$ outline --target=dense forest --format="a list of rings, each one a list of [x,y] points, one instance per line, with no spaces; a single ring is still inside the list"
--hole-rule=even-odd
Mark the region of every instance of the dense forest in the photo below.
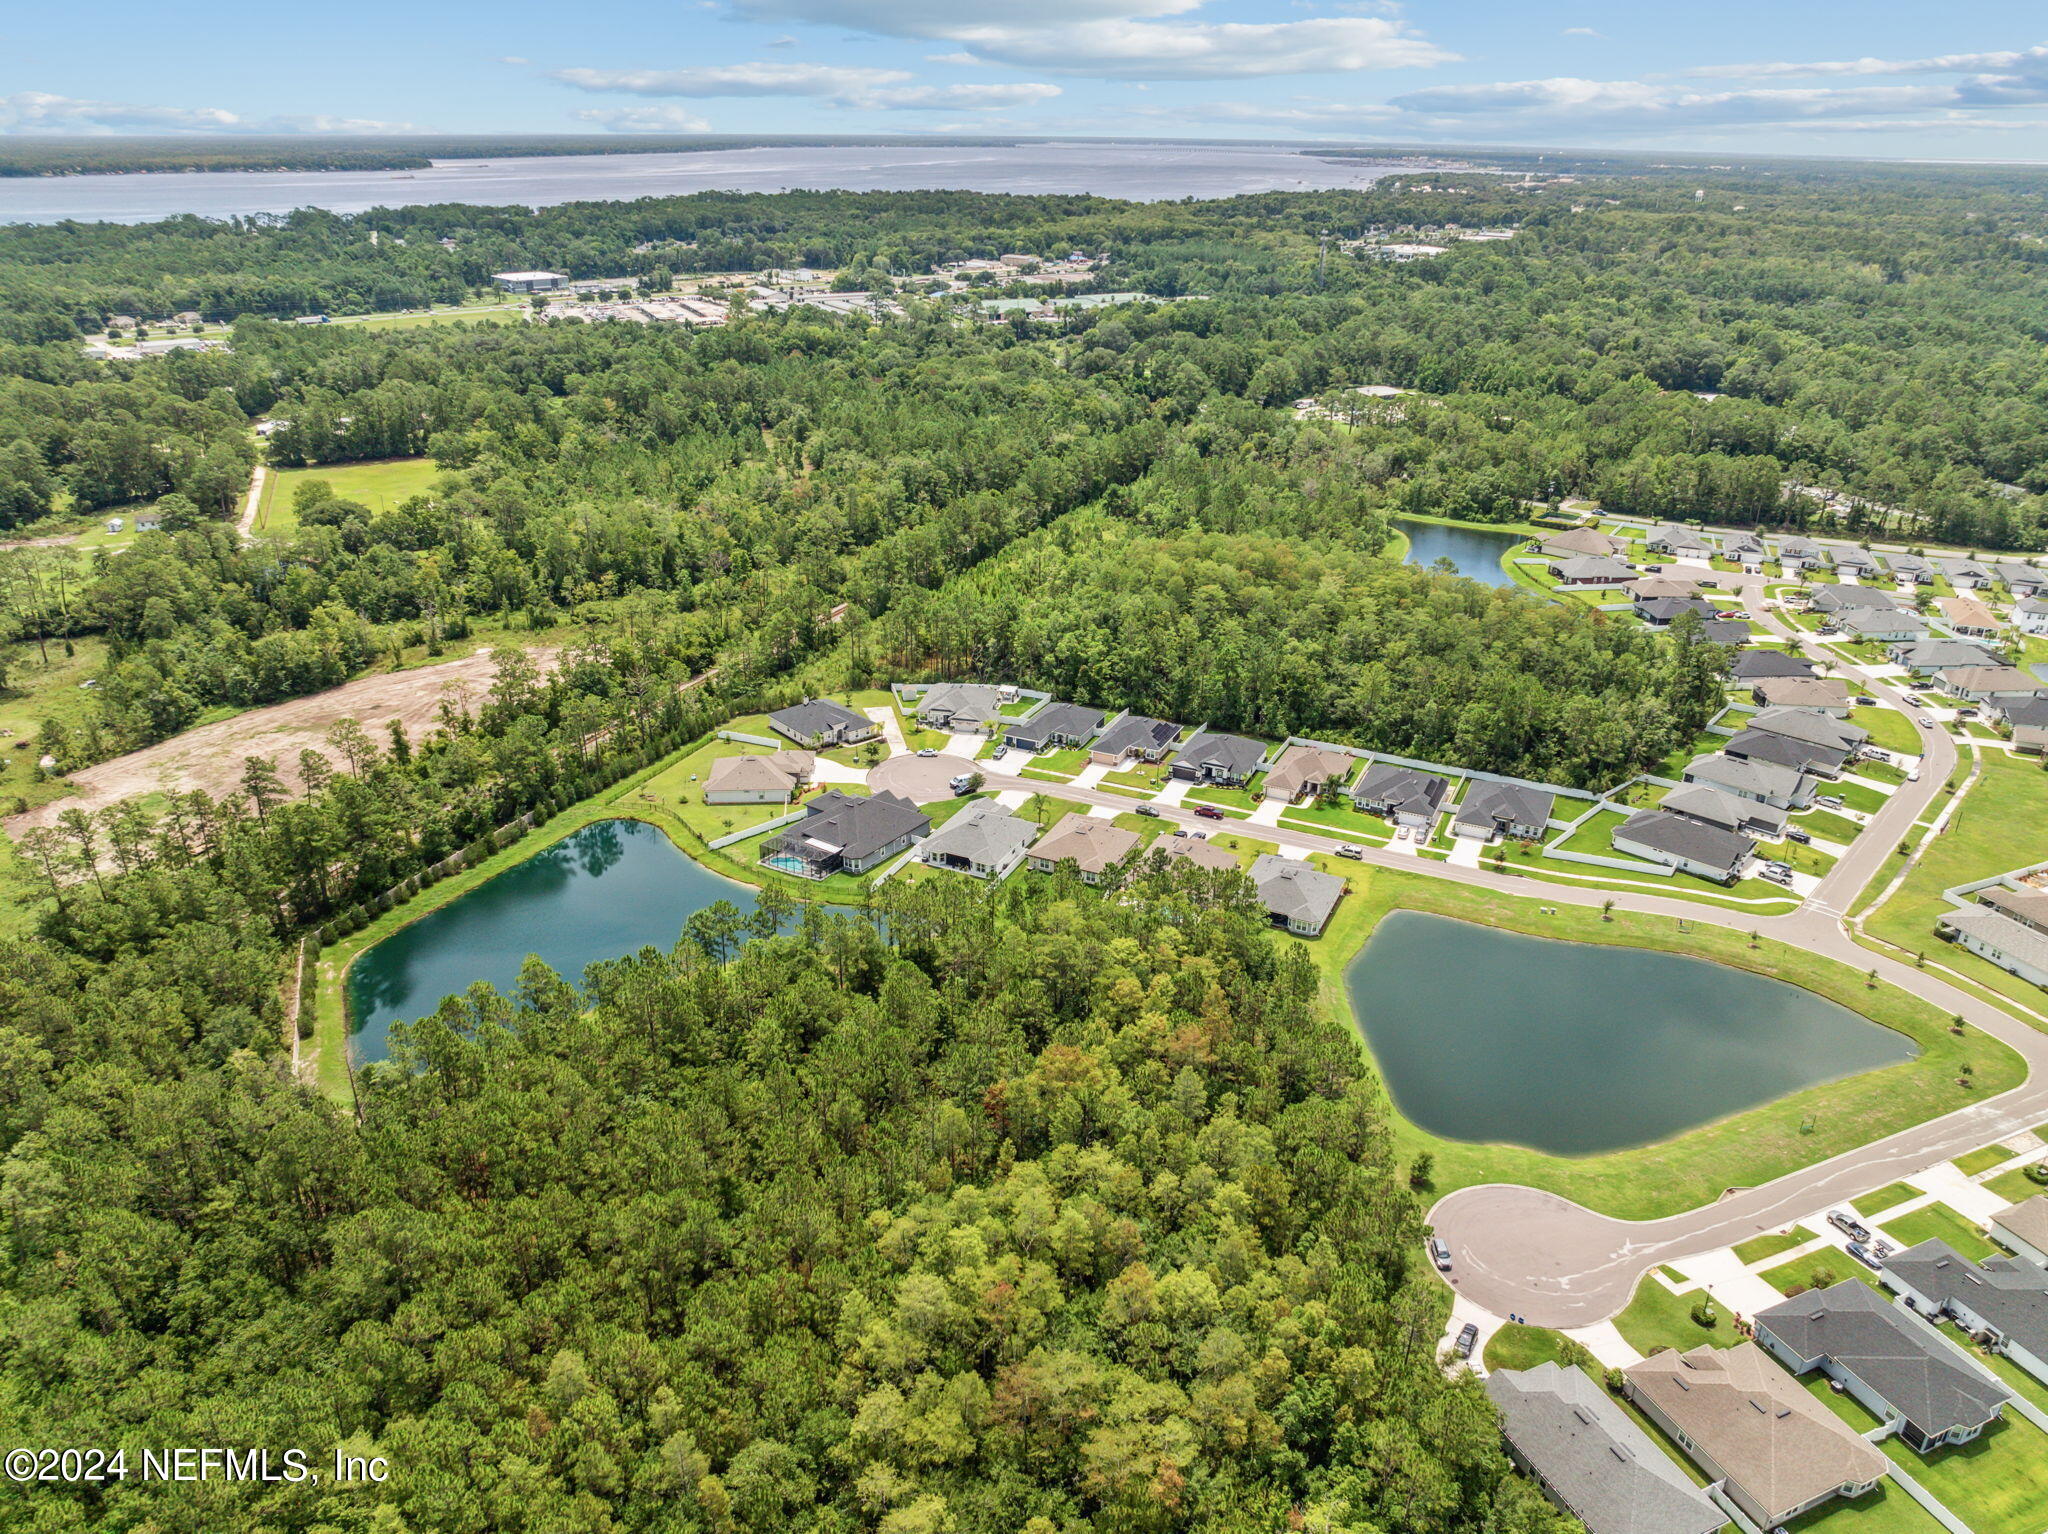
[[[495,681],[416,739],[337,725],[320,751],[244,761],[235,793],[161,792],[20,837],[40,924],[0,950],[0,1410],[21,1442],[358,1446],[393,1458],[389,1484],[335,1498],[290,1488],[38,1490],[9,1526],[69,1530],[866,1530],[898,1534],[1282,1529],[1550,1534],[1562,1522],[1507,1473],[1484,1396],[1437,1370],[1442,1303],[1357,1045],[1316,1009],[1313,969],[1272,941],[1237,878],[1157,871],[1129,904],[1042,879],[967,898],[904,883],[855,913],[786,908],[693,923],[677,948],[457,999],[400,1034],[399,1065],[363,1075],[354,1115],[293,1082],[281,1051],[289,959],[302,935],[352,933],[443,860],[621,781],[742,712],[893,678],[983,675],[1220,727],[1322,735],[1519,774],[1605,784],[1691,740],[1718,695],[1725,652],[1387,559],[1392,519],[1415,511],[1510,523],[1570,495],[1660,515],[1815,525],[1815,484],[1862,497],[1836,530],[2040,549],[2048,417],[2042,181],[2017,172],[1956,178],[1600,180],[1526,193],[1490,182],[1165,205],[955,194],[727,196],[549,209],[419,208],[242,222],[0,229],[0,523],[35,538],[131,507],[162,520],[118,553],[47,544],[0,550],[0,621],[19,677],[90,644],[92,683],[33,742],[58,775],[216,717],[459,644],[492,646]],[[389,330],[279,323],[280,315],[459,299],[501,265],[601,274],[800,263],[908,278],[960,255],[1107,252],[1099,283],[1175,301],[993,324],[911,293],[890,322],[748,312],[715,329],[562,322]],[[233,322],[231,350],[102,364],[78,343],[109,314],[191,309]],[[1521,231],[1408,265],[1327,249],[1321,237],[1441,220]],[[327,466],[427,456],[433,488],[380,509],[336,493]],[[281,530],[244,540],[230,520],[258,454],[301,475]]]

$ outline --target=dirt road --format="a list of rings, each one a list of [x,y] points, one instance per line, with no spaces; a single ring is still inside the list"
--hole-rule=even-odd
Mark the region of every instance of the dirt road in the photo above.
[[[4,822],[8,835],[16,837],[32,826],[50,824],[67,808],[95,811],[118,800],[155,791],[202,789],[217,797],[236,790],[247,755],[272,757],[295,793],[298,789],[297,757],[304,748],[322,749],[339,770],[343,768],[323,740],[328,727],[345,716],[357,719],[381,747],[390,719],[400,719],[415,743],[431,732],[441,700],[464,689],[479,700],[490,686],[495,667],[487,653],[481,653],[427,667],[370,676],[310,696],[248,711],[231,719],[194,728],[171,739],[72,773],[74,794]],[[552,650],[535,655],[544,670],[552,664]]]

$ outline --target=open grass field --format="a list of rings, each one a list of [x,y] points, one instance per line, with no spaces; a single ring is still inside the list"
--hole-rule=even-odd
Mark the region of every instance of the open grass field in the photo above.
[[[491,324],[522,323],[524,318],[522,310],[515,306],[498,305],[417,313],[380,314],[332,322],[369,330],[397,330],[436,327],[459,323]]]
[[[1344,973],[1383,915],[1396,908],[1432,912],[1542,936],[1695,955],[1802,986],[1913,1038],[1922,1053],[1912,1061],[1811,1088],[1652,1145],[1587,1157],[1554,1157],[1516,1146],[1447,1140],[1420,1130],[1387,1105],[1398,1154],[1405,1162],[1424,1149],[1436,1156],[1433,1182],[1438,1195],[1479,1182],[1510,1181],[1543,1188],[1620,1219],[1649,1219],[1711,1203],[1730,1185],[1756,1185],[2016,1085],[2024,1075],[2018,1056],[1976,1030],[1952,1036],[1944,1013],[1890,986],[1867,987],[1860,972],[1772,941],[1751,949],[1742,933],[1716,927],[1682,931],[1672,919],[1621,912],[1604,922],[1598,910],[1565,906],[1546,916],[1536,900],[1457,887],[1423,876],[1318,857],[1316,865],[1349,878],[1351,889],[1322,938],[1302,941],[1323,979],[1324,1003],[1354,1026]],[[1955,1084],[1965,1060],[1975,1069],[1971,1089]]]
[[[1880,1227],[1882,1233],[1894,1246],[1902,1248],[1938,1238],[1963,1255],[1978,1261],[1997,1254],[1997,1248],[1979,1232],[1975,1224],[1945,1204],[1931,1203]]]
[[[706,841],[755,826],[788,813],[791,807],[783,804],[706,804],[703,800],[704,782],[714,763],[724,758],[748,754],[771,755],[770,749],[740,743],[713,740],[682,757],[635,791],[638,799],[666,807]]]
[[[1746,1265],[1751,1265],[1783,1252],[1795,1249],[1815,1239],[1814,1233],[1801,1226],[1795,1226],[1791,1231],[1764,1234],[1735,1246],[1733,1252],[1737,1259]]]
[[[2036,762],[2012,759],[2002,752],[1984,752],[1978,778],[1943,834],[1927,839],[1920,848],[1913,867],[1898,891],[1880,908],[1865,915],[1864,929],[1872,936],[1933,959],[2038,1011],[2048,1010],[2048,993],[1955,945],[1942,943],[1934,934],[1935,921],[1949,908],[1941,898],[1941,890],[2037,860],[2043,855],[2041,828],[2048,825],[2048,775]],[[1888,863],[1859,897],[1862,903],[1874,899],[1896,872]]]
[[[1851,1206],[1857,1214],[1867,1219],[1918,1196],[1921,1191],[1904,1182],[1896,1182],[1853,1200]]]
[[[325,481],[336,496],[363,504],[378,512],[395,507],[414,495],[426,493],[441,472],[430,458],[408,458],[271,470],[267,475],[253,526],[256,533],[290,531],[298,525],[291,505],[298,488],[309,481]]]

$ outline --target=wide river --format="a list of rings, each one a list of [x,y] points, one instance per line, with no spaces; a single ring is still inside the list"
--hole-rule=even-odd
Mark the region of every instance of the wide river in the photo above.
[[[664,951],[674,946],[691,914],[722,899],[751,914],[755,905],[754,890],[705,870],[652,825],[628,819],[605,819],[582,828],[396,932],[360,955],[349,969],[347,985],[352,1021],[351,1051],[357,1063],[388,1058],[388,1025],[432,1013],[443,999],[481,980],[510,995],[527,955],[537,955],[574,984],[589,963],[628,955],[649,944]]]
[[[1452,1140],[1513,1143],[1560,1156],[1593,1154],[1656,1141],[1810,1086],[1910,1059],[1917,1051],[1910,1040],[1802,988],[1710,962],[1661,952],[1539,938],[1418,912],[1395,911],[1384,918],[1347,973],[1351,1002],[1396,1105],[1418,1127]]]
[[[212,217],[285,212],[306,206],[341,212],[430,203],[542,206],[585,200],[623,200],[715,190],[969,190],[1000,193],[1085,193],[1136,201],[1225,197],[1253,192],[1363,188],[1400,167],[1362,159],[1351,163],[1275,147],[1154,143],[1079,143],[976,147],[931,145],[773,147],[681,153],[636,153],[445,161],[415,172],[187,172],[0,179],[0,222],[104,221],[143,222],[189,213]]]

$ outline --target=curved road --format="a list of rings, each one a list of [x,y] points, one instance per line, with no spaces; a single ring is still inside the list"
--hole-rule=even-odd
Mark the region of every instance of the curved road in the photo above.
[[[1769,917],[1665,896],[1582,888],[1364,848],[1364,862],[1555,904],[1597,907],[1611,899],[1616,909],[1752,931],[1866,971],[1968,1021],[2021,1054],[2029,1075],[2019,1087],[1753,1188],[1731,1191],[1716,1203],[1655,1221],[1630,1223],[1596,1213],[1559,1196],[1519,1185],[1493,1184],[1460,1189],[1436,1204],[1430,1219],[1452,1250],[1462,1296],[1492,1313],[1563,1329],[1605,1320],[1625,1307],[1647,1268],[1741,1241],[1835,1202],[2048,1120],[2048,1034],[1920,969],[1857,946],[1840,921],[1863,888],[1895,855],[1893,850],[1935,802],[1957,761],[1957,746],[1946,730],[1917,726],[1922,747],[1921,774],[1893,794],[1797,911]],[[1916,720],[1899,688],[1856,670],[1762,608],[1762,577],[1722,575],[1764,626],[1857,680]],[[1129,810],[1129,796],[1018,777],[977,764],[990,788],[1051,792],[1065,799]],[[1339,839],[1260,824],[1255,835],[1299,852],[1335,852]],[[1158,814],[1171,825],[1214,827],[1184,807],[1160,805]]]

